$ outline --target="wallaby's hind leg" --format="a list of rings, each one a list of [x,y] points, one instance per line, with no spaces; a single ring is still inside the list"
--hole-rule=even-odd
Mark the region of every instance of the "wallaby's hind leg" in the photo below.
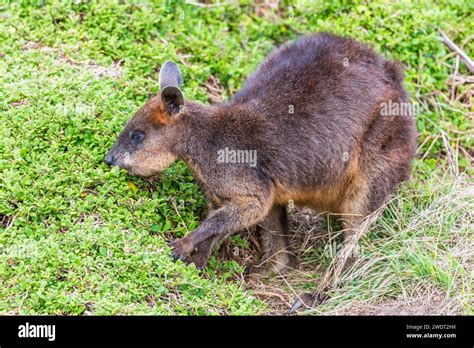
[[[338,254],[339,260],[339,266],[336,262],[336,267],[329,270],[328,278],[324,277],[323,282],[319,284],[322,290],[311,293],[303,293],[296,299],[290,310],[290,314],[295,312],[302,307],[309,308],[316,304],[320,304],[329,298],[327,294],[328,290],[336,284],[342,272],[350,268],[358,258],[358,242],[364,218],[383,204],[385,197],[389,194],[383,181],[379,180],[374,180],[370,181],[359,178],[354,178],[352,186],[347,189],[345,200],[341,203],[340,210],[340,218],[343,224],[343,243]]]
[[[344,244],[349,243],[353,237],[357,234],[357,231],[361,223],[362,219],[362,215],[361,215],[354,213],[347,213],[341,217],[343,229],[343,240]]]
[[[290,249],[288,231],[287,215],[285,206],[273,206],[267,216],[258,224],[262,244],[263,256],[262,260],[250,268],[249,273],[257,273],[267,278],[272,272],[278,274],[283,274],[296,266],[296,258]]]
[[[324,277],[322,281],[319,285],[319,289],[314,292],[303,293],[299,295],[290,309],[289,314],[291,314],[302,308],[310,308],[317,304],[321,304],[329,298],[327,294],[328,290],[335,279],[339,277],[338,273],[352,265],[357,259],[357,240],[355,239],[362,220],[364,216],[365,203],[367,199],[365,187],[362,182],[360,185],[350,187],[346,195],[346,200],[341,203],[340,210],[340,220],[342,220],[343,230],[343,242],[341,249],[338,253],[338,257],[343,257],[343,262],[340,269],[337,265],[335,269],[330,269],[326,275],[331,275],[328,278]],[[346,257],[340,253],[344,251],[350,253]],[[355,243],[353,247],[350,243]]]

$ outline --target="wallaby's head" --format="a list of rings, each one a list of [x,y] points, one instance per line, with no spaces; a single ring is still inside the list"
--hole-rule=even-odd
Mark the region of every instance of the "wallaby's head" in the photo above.
[[[170,140],[169,127],[177,116],[184,108],[184,98],[180,88],[182,81],[182,76],[179,68],[174,62],[168,61],[161,68],[159,77],[160,91],[158,95],[150,99],[127,123],[105,158],[105,162],[109,165],[113,165],[125,169],[132,174],[142,176],[151,176],[163,170],[171,164],[176,158],[169,150],[169,144]]]

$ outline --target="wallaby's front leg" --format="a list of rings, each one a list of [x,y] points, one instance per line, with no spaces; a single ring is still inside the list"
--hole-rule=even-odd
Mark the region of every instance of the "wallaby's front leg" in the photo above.
[[[244,197],[233,201],[212,212],[202,224],[192,233],[180,239],[174,240],[168,244],[173,248],[172,257],[184,260],[197,248],[198,244],[209,239],[224,235],[229,235],[233,233],[255,224],[263,218],[268,212],[271,205],[271,201],[258,197]]]

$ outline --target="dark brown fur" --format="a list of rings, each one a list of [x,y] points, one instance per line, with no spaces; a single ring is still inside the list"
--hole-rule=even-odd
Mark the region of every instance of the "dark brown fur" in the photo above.
[[[290,199],[300,205],[311,207],[317,211],[341,214],[348,232],[360,219],[378,208],[398,184],[409,177],[411,161],[415,151],[416,132],[414,118],[407,113],[389,116],[381,116],[381,103],[409,103],[409,98],[402,85],[403,73],[398,63],[387,61],[367,46],[350,39],[323,33],[303,38],[276,49],[250,77],[232,100],[220,104],[206,105],[182,100],[178,82],[181,76],[177,67],[171,64],[162,69],[160,77],[162,92],[140,109],[135,117],[129,121],[108,155],[106,162],[125,168],[136,175],[148,176],[162,170],[175,159],[181,159],[189,165],[209,201],[211,209],[209,215],[194,232],[170,243],[175,257],[204,268],[213,249],[227,236],[255,224],[261,224],[263,246],[269,267],[256,267],[266,275],[271,268],[283,272],[294,264],[294,258],[288,249],[286,219],[286,205]],[[257,166],[218,162],[218,151],[225,148],[257,151]],[[144,139],[135,143],[129,138],[138,129],[144,134]]]

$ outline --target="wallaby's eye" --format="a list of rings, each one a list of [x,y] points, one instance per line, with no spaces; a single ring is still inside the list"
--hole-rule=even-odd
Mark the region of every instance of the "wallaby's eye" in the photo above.
[[[146,135],[142,132],[138,130],[136,130],[132,132],[131,137],[132,141],[136,144],[142,142],[145,136]]]

